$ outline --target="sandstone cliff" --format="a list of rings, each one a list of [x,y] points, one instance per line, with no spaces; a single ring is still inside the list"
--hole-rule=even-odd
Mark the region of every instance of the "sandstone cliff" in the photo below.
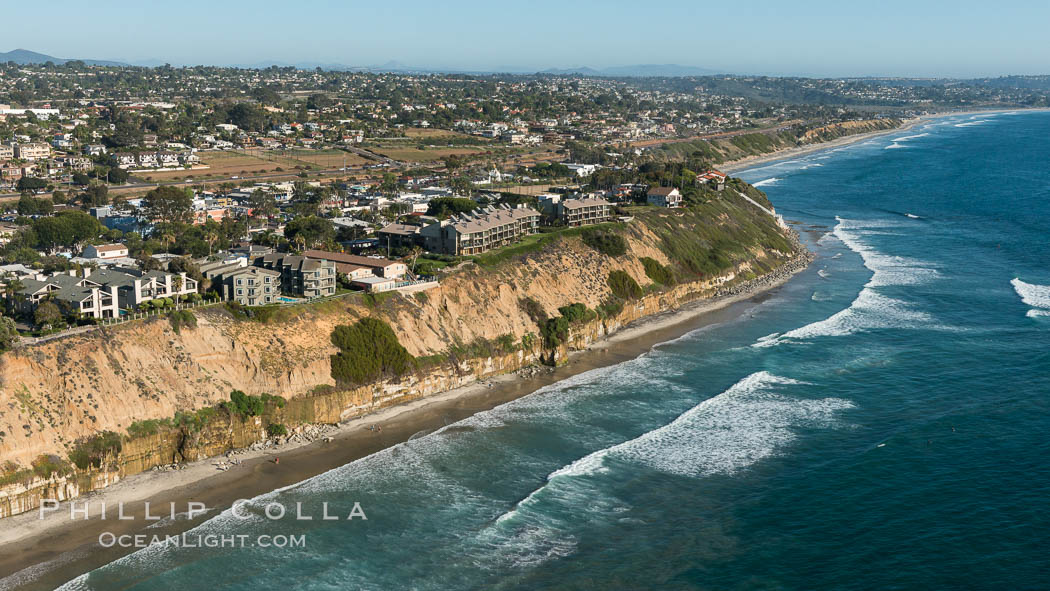
[[[415,356],[440,356],[479,339],[520,338],[537,330],[537,325],[522,308],[521,301],[531,297],[553,316],[559,307],[578,301],[594,308],[611,298],[606,280],[611,270],[623,270],[649,290],[648,295],[588,328],[587,341],[639,317],[694,298],[712,295],[715,287],[761,275],[796,255],[788,233],[732,188],[688,210],[648,210],[616,230],[628,240],[628,253],[615,258],[602,254],[574,236],[552,240],[542,248],[486,268],[468,262],[444,276],[439,286],[422,294],[364,298],[359,295],[283,309],[267,321],[237,319],[220,306],[195,311],[198,326],[175,332],[166,318],[135,322],[8,352],[0,358],[0,463],[11,461],[25,467],[41,454],[65,455],[75,440],[107,429],[122,434],[136,420],[171,417],[176,411],[192,410],[227,400],[232,389],[307,399],[318,385],[332,385],[329,356],[337,351],[329,339],[333,328],[365,316],[381,316],[393,327],[401,343]],[[466,361],[453,355],[431,367],[428,386],[410,390],[415,397],[465,383],[477,376],[509,370],[537,361],[545,352],[523,348],[515,358]],[[338,407],[301,418],[329,422],[398,401],[397,395],[374,395],[367,389],[324,402]],[[654,286],[641,261],[646,256],[678,270],[680,281],[673,289]],[[729,262],[717,273],[696,271],[706,258],[717,256]]]

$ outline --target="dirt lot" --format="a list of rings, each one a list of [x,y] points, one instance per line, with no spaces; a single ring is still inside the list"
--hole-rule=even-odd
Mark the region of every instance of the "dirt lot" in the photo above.
[[[226,152],[220,151],[199,153],[203,165],[209,166],[209,169],[136,173],[137,177],[163,181],[175,181],[187,178],[200,179],[227,179],[233,176],[245,176],[278,172],[278,167],[291,173],[295,171],[296,167],[328,169],[340,168],[344,165],[349,166],[359,166],[366,163],[365,158],[338,150],[290,150],[284,151],[252,150],[248,152]]]
[[[422,149],[405,147],[375,148],[370,148],[372,151],[397,160],[409,162],[423,162],[436,161],[451,155],[468,155],[477,154],[488,151],[486,146],[475,148],[444,148]]]

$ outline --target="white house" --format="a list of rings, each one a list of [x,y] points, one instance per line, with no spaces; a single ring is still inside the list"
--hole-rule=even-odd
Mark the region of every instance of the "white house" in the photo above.
[[[647,196],[647,202],[655,206],[673,208],[682,206],[682,197],[678,189],[671,187],[657,187],[648,191]]]
[[[106,244],[102,245],[90,245],[86,246],[83,252],[83,257],[90,259],[99,259],[106,260],[127,257],[129,253],[127,246],[120,244]]]

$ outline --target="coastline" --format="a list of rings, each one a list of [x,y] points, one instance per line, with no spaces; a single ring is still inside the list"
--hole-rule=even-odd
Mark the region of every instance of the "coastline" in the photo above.
[[[287,444],[261,451],[243,451],[236,456],[242,463],[226,471],[217,471],[215,457],[192,463],[181,471],[148,471],[76,500],[82,508],[85,501],[93,507],[90,520],[69,521],[69,502],[41,520],[36,511],[5,519],[0,536],[0,589],[49,589],[131,552],[122,548],[104,549],[97,544],[102,532],[121,534],[175,535],[202,523],[203,519],[162,524],[145,520],[145,501],[166,511],[171,502],[183,512],[189,502],[202,502],[209,508],[207,518],[229,507],[235,500],[250,498],[289,486],[480,412],[521,397],[580,373],[634,359],[657,345],[690,332],[737,317],[742,311],[769,297],[771,293],[807,267],[812,257],[802,254],[766,275],[714,298],[696,300],[677,309],[661,312],[632,323],[583,350],[571,352],[567,364],[546,371],[506,374],[354,419],[325,434],[326,440]],[[123,502],[126,514],[135,518],[129,521],[101,520],[96,517],[103,502],[112,508]],[[383,427],[379,433],[369,430],[371,424]],[[279,454],[281,464],[271,461]]]
[[[874,131],[841,137],[830,141],[811,144],[789,148],[768,154],[750,156],[720,165],[719,170],[726,173],[740,172],[740,171],[788,158],[811,154],[825,150],[848,145],[873,138],[909,130],[927,120],[948,115],[965,113],[944,113],[940,114],[923,116],[907,120],[900,127],[884,130]]]
[[[896,128],[869,132],[841,137],[830,141],[794,147],[767,154],[751,156],[721,164],[718,169],[726,173],[734,173],[789,158],[807,155],[825,150],[853,144],[866,140],[909,130],[920,124],[932,120],[952,116],[988,114],[1015,111],[1050,111],[1050,108],[1037,107],[1033,108],[1018,107],[1010,109],[999,108],[936,112],[905,120],[901,126]]]

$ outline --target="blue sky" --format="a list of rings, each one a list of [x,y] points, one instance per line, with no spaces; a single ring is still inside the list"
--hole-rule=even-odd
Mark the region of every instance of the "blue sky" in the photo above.
[[[114,59],[132,62],[153,59],[179,64],[339,63],[349,65],[376,65],[394,61],[413,66],[468,69],[518,69],[672,63],[743,73],[831,76],[859,75],[967,76],[1050,73],[1050,45],[1046,29],[1050,19],[1050,2],[889,0],[861,3],[848,0],[764,1],[653,0],[648,2],[613,0],[537,0],[509,3],[474,0],[424,0],[371,1],[181,0],[166,3],[105,0],[52,0],[44,12],[38,3],[16,1],[5,7],[0,51],[24,48],[66,58]]]

